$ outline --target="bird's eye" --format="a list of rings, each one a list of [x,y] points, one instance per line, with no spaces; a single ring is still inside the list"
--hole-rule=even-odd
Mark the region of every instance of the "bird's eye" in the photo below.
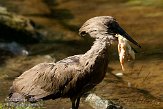
[[[87,34],[86,31],[82,31],[80,34],[81,36],[85,36]]]

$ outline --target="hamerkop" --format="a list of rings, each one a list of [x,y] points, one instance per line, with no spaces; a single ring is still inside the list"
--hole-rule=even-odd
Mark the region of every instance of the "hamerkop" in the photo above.
[[[84,54],[76,55],[68,57],[55,63],[41,63],[26,71],[21,75],[15,79],[11,88],[11,92],[9,97],[11,101],[21,101],[23,98],[29,101],[34,102],[40,99],[46,100],[50,99],[63,98],[70,98],[72,105],[72,109],[78,109],[80,100],[80,98],[84,93],[88,91],[94,87],[103,80],[107,69],[108,63],[108,58],[109,54],[108,52],[110,45],[118,39],[114,36],[118,33],[139,47],[139,44],[135,41],[122,29],[114,18],[110,16],[101,16],[95,17],[90,19],[83,24],[79,31],[80,36],[91,37],[95,39],[94,43],[90,50],[89,50]]]

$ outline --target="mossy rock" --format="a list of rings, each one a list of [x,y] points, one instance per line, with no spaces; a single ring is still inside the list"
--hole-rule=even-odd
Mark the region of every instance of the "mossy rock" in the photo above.
[[[31,43],[36,43],[41,41],[43,37],[37,30],[36,26],[35,28],[35,23],[31,20],[25,17],[19,15],[13,14],[15,13],[8,12],[6,8],[0,7],[0,41],[6,42],[10,42],[14,41],[22,44]]]

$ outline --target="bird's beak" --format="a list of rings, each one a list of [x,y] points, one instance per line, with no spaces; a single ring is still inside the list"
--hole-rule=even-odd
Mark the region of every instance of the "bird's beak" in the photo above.
[[[141,46],[133,39],[122,29],[118,24],[116,27],[116,32],[131,42],[137,46],[141,48]]]

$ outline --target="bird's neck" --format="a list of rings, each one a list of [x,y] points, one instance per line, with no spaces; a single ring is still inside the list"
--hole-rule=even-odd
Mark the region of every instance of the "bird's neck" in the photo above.
[[[81,64],[83,64],[83,66],[89,66],[87,67],[95,65],[99,64],[97,65],[103,64],[101,65],[106,64],[108,64],[108,55],[109,45],[111,45],[107,43],[110,41],[106,41],[109,39],[106,38],[102,38],[104,39],[97,39],[95,40],[93,45],[90,50],[85,53],[80,59]]]

